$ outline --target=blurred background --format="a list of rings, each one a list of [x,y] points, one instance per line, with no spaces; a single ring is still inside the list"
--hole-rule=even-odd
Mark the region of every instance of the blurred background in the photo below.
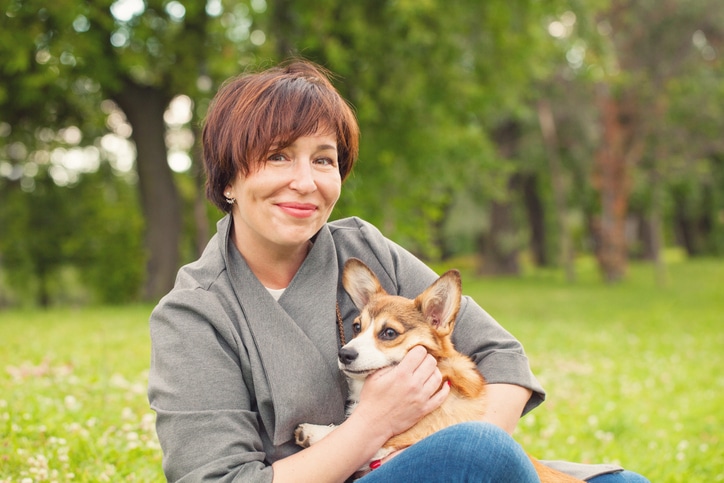
[[[358,215],[377,225],[385,234],[428,261],[466,264],[480,275],[519,275],[529,267],[548,267],[572,282],[577,278],[575,259],[591,257],[602,279],[613,284],[626,278],[629,261],[647,260],[660,283],[665,283],[667,251],[690,258],[720,256],[724,253],[724,10],[720,0],[464,0],[448,2],[429,0],[253,0],[249,2],[170,0],[0,0],[0,308],[101,303],[154,302],[171,288],[178,266],[197,258],[222,214],[205,200],[198,137],[208,103],[225,79],[299,55],[335,72],[335,84],[356,110],[362,131],[360,163],[346,185],[333,217]]]

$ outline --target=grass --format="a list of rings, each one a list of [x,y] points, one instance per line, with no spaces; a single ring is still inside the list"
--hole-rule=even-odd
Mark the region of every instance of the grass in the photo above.
[[[563,459],[582,462],[616,462],[646,475],[652,482],[724,482],[724,333],[722,329],[724,260],[672,261],[668,264],[668,285],[657,286],[650,266],[634,265],[626,282],[611,287],[600,283],[590,261],[579,264],[579,282],[567,285],[558,272],[532,271],[519,279],[477,279],[464,273],[464,288],[524,343],[535,372],[548,391],[548,401],[523,419],[515,436],[530,453],[545,459]],[[0,312],[0,482],[73,481],[163,481],[159,448],[145,394],[149,352],[147,322],[150,306]]]
[[[0,482],[74,481],[85,482],[114,481],[133,481],[148,482],[163,481],[160,448],[155,436],[153,415],[149,410],[145,394],[149,360],[148,321],[150,307],[137,306],[120,308],[58,309],[47,311],[0,312]]]
[[[723,298],[724,263],[721,259],[670,263],[667,286],[657,286],[652,268],[642,265],[632,267],[629,279],[620,285],[602,286],[594,272],[582,267],[579,284],[569,285],[557,273],[537,273],[521,279],[464,280],[465,289],[524,343],[534,371],[548,391],[548,401],[523,419],[515,436],[530,453],[545,459],[560,459],[583,462],[615,462],[645,475],[653,482],[701,482],[724,481],[724,363]]]

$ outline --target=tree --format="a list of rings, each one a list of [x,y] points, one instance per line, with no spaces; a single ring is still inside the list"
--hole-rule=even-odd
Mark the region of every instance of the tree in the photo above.
[[[250,43],[247,37],[232,37],[218,18],[218,12],[209,13],[202,2],[188,2],[185,6],[178,2],[152,1],[137,4],[99,0],[80,3],[62,0],[54,3],[13,2],[6,8],[3,17],[3,57],[11,60],[1,68],[8,81],[6,89],[0,91],[0,107],[13,122],[13,139],[22,138],[31,151],[36,141],[31,133],[35,125],[55,129],[77,125],[87,134],[85,142],[92,143],[102,128],[96,116],[89,116],[97,122],[83,122],[85,114],[95,111],[103,98],[111,98],[120,106],[133,129],[131,135],[136,145],[138,186],[145,219],[148,260],[144,299],[155,300],[168,291],[172,285],[180,261],[179,249],[182,226],[181,205],[173,174],[167,163],[166,130],[163,116],[169,101],[179,94],[189,95],[201,105],[216,82],[237,71],[243,56],[233,62],[224,62]],[[226,21],[250,22],[248,9],[233,7],[227,13]],[[209,61],[209,52],[219,51],[223,52]],[[22,92],[17,99],[9,92]]]
[[[490,169],[482,158],[488,149],[485,134],[466,104],[466,93],[479,88],[465,63],[469,10],[472,2],[460,6],[413,2],[305,2],[269,1],[269,15],[259,27],[270,33],[263,51],[277,58],[300,54],[325,66],[336,74],[336,85],[355,108],[362,129],[361,158],[338,206],[336,216],[355,214],[367,218],[413,251],[431,257],[438,257],[440,248],[434,245],[429,231],[439,223],[450,196],[450,188],[461,186],[462,172],[474,162],[481,170]]]
[[[709,130],[721,131],[721,117],[701,107],[719,105],[717,89],[701,88],[717,78],[715,50],[722,36],[717,18],[722,14],[714,1],[684,2],[673,0],[658,3],[615,0],[574,6],[568,21],[562,17],[558,24],[560,44],[564,46],[567,62],[554,80],[567,85],[565,96],[559,97],[556,113],[564,119],[562,134],[564,154],[570,150],[581,160],[573,165],[579,183],[575,183],[590,224],[594,248],[602,275],[606,280],[617,281],[625,275],[628,255],[631,249],[628,225],[633,213],[645,218],[644,232],[648,234],[646,250],[656,262],[661,279],[663,272],[660,250],[664,245],[664,225],[668,195],[666,190],[673,176],[672,167],[683,161],[691,168],[705,152],[717,151],[720,137]],[[594,189],[593,198],[583,188],[586,177]],[[691,103],[693,91],[700,103]],[[691,90],[681,91],[682,85],[689,85]],[[591,113],[590,105],[596,106],[597,112]],[[684,116],[681,110],[685,105],[688,109]]]
[[[0,221],[3,227],[3,234],[0,238],[0,249],[3,254],[3,265],[10,269],[12,284],[25,288],[29,292],[37,294],[37,302],[42,308],[51,304],[52,280],[57,277],[60,269],[63,265],[71,262],[74,254],[68,248],[73,235],[74,227],[66,220],[74,218],[72,212],[75,207],[67,197],[62,196],[49,174],[41,170],[34,179],[34,186],[35,195],[32,203],[27,202],[27,196],[18,196],[22,191],[19,183],[5,183],[1,200],[4,207]],[[10,237],[14,234],[21,234],[20,236]],[[34,281],[37,288],[33,290]]]
[[[538,117],[544,144],[546,148],[552,187],[554,202],[555,217],[560,239],[559,246],[559,260],[564,268],[567,281],[571,282],[575,280],[575,274],[573,250],[568,220],[567,195],[566,180],[563,173],[563,168],[560,157],[560,149],[555,120],[552,111],[550,104],[545,98],[538,101]]]
[[[0,114],[0,169],[30,179],[33,166],[44,165],[65,131],[83,133],[75,145],[99,148],[99,139],[111,130],[118,136],[132,136],[137,156],[136,180],[147,232],[148,257],[145,297],[154,300],[170,287],[178,264],[191,257],[208,238],[197,145],[186,144],[194,165],[188,173],[173,173],[166,162],[173,132],[163,118],[172,99],[189,99],[194,109],[185,130],[194,139],[211,96],[222,80],[251,66],[268,65],[295,54],[317,61],[337,74],[334,82],[357,111],[362,130],[361,159],[333,216],[356,214],[371,220],[397,241],[428,258],[439,258],[453,246],[441,233],[454,202],[475,199],[475,219],[464,223],[483,233],[483,270],[517,272],[518,253],[529,247],[540,265],[546,263],[549,239],[566,240],[565,219],[579,205],[590,225],[600,227],[593,238],[609,280],[623,277],[627,246],[622,230],[633,209],[664,233],[664,224],[676,218],[679,236],[695,251],[722,229],[715,215],[722,202],[717,196],[721,178],[721,68],[717,53],[723,39],[715,1],[687,2],[668,0],[658,6],[621,0],[535,2],[467,1],[450,3],[377,0],[358,2],[296,0],[183,2],[166,0],[132,1],[92,0],[82,3],[60,0],[51,4],[10,0],[0,16]],[[549,104],[559,149],[549,131],[543,139],[540,105]],[[715,174],[688,177],[686,186],[674,186],[678,165]],[[201,228],[194,244],[179,241],[194,223]],[[571,227],[571,238],[584,250],[580,227]],[[551,176],[550,167],[558,152],[561,171]],[[679,208],[675,213],[666,208],[671,201]],[[709,90],[692,89],[705,82]],[[602,173],[620,173],[618,179]]]
[[[22,302],[34,301],[38,306],[45,307],[63,300],[75,288],[62,286],[69,273],[76,286],[79,281],[85,281],[89,294],[82,298],[107,303],[120,303],[137,299],[143,274],[142,266],[143,252],[140,241],[141,219],[132,188],[126,181],[112,173],[107,163],[97,171],[69,181],[67,185],[59,186],[55,178],[62,177],[60,165],[40,165],[29,169],[38,169],[32,178],[18,178],[14,180],[0,180],[0,205],[4,208],[0,212],[0,249],[2,265],[7,272],[15,296]]]

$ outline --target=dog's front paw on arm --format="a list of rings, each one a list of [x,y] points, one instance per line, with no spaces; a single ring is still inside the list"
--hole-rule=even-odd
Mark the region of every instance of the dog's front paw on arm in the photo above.
[[[303,448],[308,448],[311,444],[309,436],[305,431],[305,424],[301,424],[294,430],[295,441],[297,445]]]
[[[304,423],[297,426],[294,433],[296,444],[301,447],[306,448],[316,443],[328,434],[332,432],[336,427],[335,425],[331,425],[327,426]]]

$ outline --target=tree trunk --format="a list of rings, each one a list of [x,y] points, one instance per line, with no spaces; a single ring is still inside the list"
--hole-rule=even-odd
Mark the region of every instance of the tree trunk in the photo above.
[[[122,90],[115,95],[115,100],[124,112],[133,129],[132,137],[136,145],[137,159],[136,164],[141,202],[146,224],[146,244],[148,252],[147,275],[143,296],[144,300],[153,301],[157,300],[172,289],[179,263],[179,249],[182,227],[180,200],[167,159],[167,149],[165,145],[165,127],[163,116],[169,100],[160,89],[126,81]]]
[[[485,275],[519,275],[520,271],[518,260],[519,249],[520,249],[514,216],[514,207],[511,196],[516,190],[520,183],[520,175],[516,173],[509,178],[506,189],[506,199],[490,201],[490,223],[487,233],[480,236],[478,245],[481,258],[481,262],[477,270],[478,274]],[[519,124],[514,121],[508,121],[503,123],[494,130],[492,136],[497,146],[500,156],[505,159],[512,159],[517,151],[521,135]]]
[[[478,269],[478,275],[520,275],[520,266],[518,261],[519,249],[515,225],[513,221],[513,204],[508,201],[491,201],[490,206],[490,225],[487,236],[483,235],[479,240],[479,250],[482,256],[482,262]]]
[[[657,242],[652,233],[652,217],[640,209],[631,215],[635,218],[636,226],[636,235],[639,249],[632,252],[632,256],[640,260],[653,261],[655,260],[655,245]]]
[[[275,52],[279,59],[286,59],[299,53],[295,44],[295,40],[298,36],[298,22],[294,11],[292,7],[293,1],[289,0],[275,0],[267,2],[271,18],[268,27],[270,33],[269,37],[275,40]]]
[[[631,132],[632,121],[623,101],[614,97],[610,91],[609,86],[601,84],[597,90],[597,97],[602,123],[601,143],[594,158],[594,168],[592,174],[592,184],[599,194],[600,211],[593,219],[593,230],[596,240],[595,251],[601,273],[607,282],[617,282],[625,276],[627,264],[626,223],[630,185],[627,155],[627,147],[632,137]]]
[[[529,242],[533,260],[536,266],[549,266],[546,246],[545,210],[539,192],[537,184],[537,176],[533,174],[521,174],[521,180],[520,180],[523,203],[527,216],[530,232]]]
[[[700,215],[696,219],[697,233],[701,240],[699,255],[707,254],[715,256],[718,252],[714,243],[715,238],[714,227],[717,223],[713,220],[713,214],[717,212],[716,207],[716,200],[715,189],[710,185],[706,185],[702,187],[703,193]]]
[[[662,182],[658,164],[662,158],[661,153],[657,153],[656,159],[650,175],[652,194],[652,202],[650,215],[651,245],[651,249],[655,271],[655,279],[658,285],[663,287],[667,282],[667,276],[665,263],[662,252],[663,244],[663,210],[664,198]]]
[[[453,206],[453,201],[454,195],[451,189],[446,191],[446,195],[442,196],[443,200],[441,209],[443,214],[438,218],[431,222],[431,228],[430,226],[431,235],[430,237],[434,246],[437,248],[437,253],[440,260],[444,260],[448,259],[453,255],[450,248],[444,233],[445,224],[451,213]]]
[[[559,261],[563,265],[567,282],[573,282],[575,278],[573,248],[568,222],[566,202],[566,192],[562,166],[560,161],[558,137],[552,110],[549,102],[542,100],[538,104],[538,116],[542,134],[547,153],[554,199],[557,225],[559,232]]]

